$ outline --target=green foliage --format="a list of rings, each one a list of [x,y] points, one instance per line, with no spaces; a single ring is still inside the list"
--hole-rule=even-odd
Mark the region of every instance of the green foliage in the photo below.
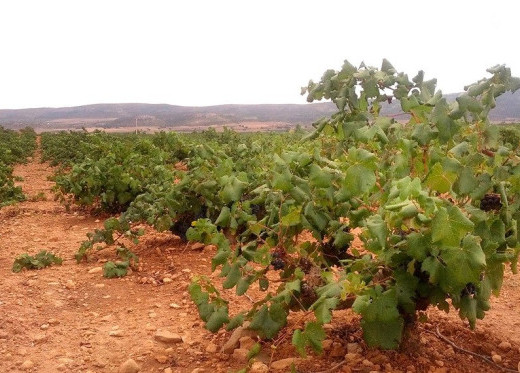
[[[115,262],[109,261],[104,264],[103,269],[103,276],[107,278],[123,277],[127,275],[128,270],[129,266],[129,262],[127,261],[123,261]]]
[[[30,270],[33,269],[40,269],[56,264],[61,265],[63,260],[59,257],[55,256],[53,253],[42,250],[34,256],[31,256],[26,253],[21,255],[16,258],[14,262],[12,267],[12,271],[16,273],[21,272],[25,268]]]
[[[497,96],[504,92],[518,90],[518,81],[504,65],[489,69],[491,76],[472,85],[454,102],[448,102],[436,88],[436,80],[425,80],[423,71],[410,80],[406,74],[397,72],[385,59],[380,69],[362,64],[358,69],[346,61],[340,71],[327,70],[319,83],[310,82],[303,90],[309,101],[330,99],[337,105],[338,113],[317,122],[315,132],[301,140],[302,134],[242,135],[226,130],[222,134],[211,130],[182,139],[186,153],[181,160],[185,166],[143,182],[141,190],[129,200],[127,209],[118,217],[106,220],[104,229],[90,233],[78,252],[78,260],[96,246],[118,244],[121,236],[136,241],[140,233],[131,227],[144,222],[161,231],[168,230],[182,238],[217,246],[211,267],[222,277],[222,287],[243,296],[254,283],[266,294],[244,313],[229,315],[228,302],[208,278],[196,277],[188,290],[206,327],[214,332],[224,327],[229,330],[249,321],[249,327],[266,339],[274,339],[287,323],[287,316],[294,311],[310,311],[315,317],[293,335],[293,342],[301,354],[309,348],[319,352],[324,334],[322,325],[331,321],[334,309],[351,308],[360,315],[365,339],[370,346],[392,349],[397,348],[404,334],[404,328],[416,319],[416,314],[431,305],[447,311],[451,303],[471,326],[488,311],[490,294],[498,294],[502,284],[505,265],[510,264],[515,272],[519,256],[518,223],[520,216],[520,158],[511,143],[504,140],[487,118]],[[384,116],[385,102],[398,100],[403,111],[403,123]],[[363,250],[351,247],[355,229],[363,243]],[[94,162],[106,162],[117,151],[111,150]],[[153,161],[139,158],[138,164],[156,165]],[[271,271],[276,271],[280,281],[273,285]]]
[[[520,203],[518,199],[520,160],[510,143],[500,141],[487,117],[496,96],[507,90],[517,90],[517,81],[503,65],[489,69],[492,77],[473,84],[454,102],[447,102],[435,88],[435,80],[425,81],[422,71],[410,81],[404,73],[398,73],[386,59],[380,69],[362,65],[358,69],[346,62],[341,71],[328,70],[319,83],[310,82],[303,92],[308,92],[308,101],[330,99],[338,106],[337,114],[316,123],[316,131],[304,146],[274,154],[267,182],[247,194],[251,200],[263,204],[264,216],[254,216],[246,209],[246,200],[239,205],[223,206],[213,222],[198,220],[187,235],[190,239],[217,245],[218,250],[213,260],[213,268],[221,268],[224,289],[236,287],[237,294],[243,294],[251,283],[258,281],[267,290],[265,273],[271,269],[280,270],[282,284],[256,303],[244,318],[251,321],[250,327],[266,338],[274,338],[285,324],[288,313],[295,309],[313,310],[316,319],[294,333],[293,342],[301,354],[308,346],[319,352],[323,333],[321,325],[330,321],[333,309],[352,306],[361,316],[365,339],[370,346],[394,349],[401,341],[405,325],[430,304],[447,311],[449,298],[462,318],[468,319],[471,326],[488,310],[491,292],[498,293],[502,282],[504,263],[510,263],[515,270],[519,252],[517,229]],[[404,124],[381,115],[384,102],[397,98],[409,119]],[[366,252],[349,248],[352,228],[360,228]],[[481,201],[491,194],[499,198],[499,205],[482,208]],[[228,225],[237,235],[236,249],[223,233]],[[247,215],[242,221],[232,221],[241,207]],[[200,310],[207,307],[208,299],[199,297],[196,302]],[[312,232],[313,240],[297,239],[306,230]],[[332,277],[331,265],[337,267]]]
[[[11,204],[16,202],[26,200],[20,187],[15,186],[15,178],[12,174],[12,166],[17,163],[25,163],[28,157],[33,153],[36,148],[36,135],[33,129],[29,128],[22,129],[18,132],[5,129],[0,126],[0,207]]]

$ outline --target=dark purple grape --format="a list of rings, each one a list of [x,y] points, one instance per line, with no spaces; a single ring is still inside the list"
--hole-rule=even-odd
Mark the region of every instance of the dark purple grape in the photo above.
[[[502,207],[501,196],[498,194],[493,193],[489,193],[489,194],[484,195],[480,202],[480,209],[487,212],[487,211],[491,211],[493,210],[497,211],[501,209]]]
[[[285,262],[283,259],[275,257],[271,262],[271,264],[275,270],[283,270],[285,266],[286,263]]]

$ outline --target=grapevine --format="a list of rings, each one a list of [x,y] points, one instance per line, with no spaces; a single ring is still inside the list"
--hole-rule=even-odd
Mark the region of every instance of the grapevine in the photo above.
[[[425,80],[423,71],[411,80],[385,60],[380,69],[364,65],[357,68],[346,61],[340,71],[327,70],[319,83],[310,82],[302,91],[309,101],[331,99],[339,112],[316,123],[316,130],[307,140],[321,140],[325,148],[309,141],[307,151],[275,153],[269,181],[255,191],[256,199],[263,202],[267,214],[262,220],[249,220],[244,233],[238,237],[237,249],[208,219],[198,220],[187,234],[190,239],[218,245],[212,268],[220,267],[224,288],[235,288],[240,296],[255,281],[269,293],[248,312],[230,318],[227,304],[206,280],[197,278],[189,290],[210,330],[225,326],[231,329],[247,319],[261,337],[272,338],[283,328],[295,302],[314,312],[315,319],[293,334],[293,342],[302,354],[308,346],[320,351],[321,326],[331,320],[333,309],[350,307],[362,317],[361,323],[367,345],[395,349],[401,342],[404,327],[415,320],[417,312],[433,305],[448,312],[448,299],[472,328],[489,308],[489,298],[500,291],[505,263],[510,263],[515,272],[519,254],[517,229],[519,214],[518,185],[520,159],[508,143],[500,142],[497,129],[487,118],[497,96],[507,91],[517,91],[520,83],[505,66],[496,66],[488,70],[491,76],[467,87],[454,103],[449,103],[436,88],[436,80]],[[384,103],[397,100],[409,119],[403,124],[383,115]],[[284,284],[273,291],[268,289],[265,273],[271,269],[279,271]],[[307,272],[309,259],[320,270],[321,283],[311,287]],[[359,229],[364,250],[351,248],[353,227]],[[312,239],[297,240],[305,231],[312,232]],[[308,305],[313,293],[317,297]]]
[[[228,129],[221,133],[211,130],[185,137],[168,133],[146,138],[120,137],[109,146],[92,135],[79,135],[79,152],[92,151],[89,159],[65,164],[57,180],[64,193],[72,196],[72,202],[95,206],[122,213],[105,221],[104,228],[88,234],[76,257],[82,261],[92,249],[115,245],[128,252],[122,241],[137,243],[142,231],[136,226],[145,222],[159,231],[169,231],[183,239],[217,246],[211,269],[220,271],[223,289],[235,289],[237,296],[245,295],[253,284],[266,294],[248,310],[230,316],[228,302],[209,277],[197,276],[188,290],[208,330],[233,329],[247,322],[262,338],[273,339],[285,327],[289,313],[304,310],[315,317],[293,334],[293,343],[302,355],[309,347],[320,352],[324,324],[331,322],[334,310],[348,308],[359,314],[366,344],[387,349],[398,348],[406,328],[417,319],[417,313],[433,306],[448,312],[451,304],[473,328],[490,307],[489,298],[500,291],[506,263],[516,272],[520,248],[518,241],[520,162],[510,128],[501,129],[489,122],[488,115],[500,93],[520,89],[520,82],[504,65],[488,69],[490,76],[468,86],[455,102],[448,102],[433,80],[426,80],[422,71],[413,78],[399,72],[385,59],[380,68],[353,65],[346,61],[340,71],[327,70],[319,82],[310,81],[302,91],[310,102],[325,99],[335,102],[338,112],[315,123],[315,131],[301,139],[301,133],[284,135],[239,135]],[[139,168],[147,172],[133,175],[136,189],[128,197],[127,183],[119,184],[123,174]],[[383,115],[389,102],[400,105],[405,121]],[[119,176],[114,178],[91,176],[89,184],[80,184],[96,167]],[[115,276],[124,275],[117,266],[108,268]],[[271,284],[272,271],[280,278]],[[115,197],[120,191],[126,198]]]

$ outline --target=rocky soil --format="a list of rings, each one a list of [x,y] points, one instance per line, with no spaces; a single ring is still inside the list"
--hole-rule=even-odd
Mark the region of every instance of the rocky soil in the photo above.
[[[51,189],[54,184],[47,179],[54,171],[37,156],[30,163],[18,166],[14,173],[24,179],[21,183],[29,201],[0,209],[0,372],[212,372],[235,372],[246,366],[248,351],[258,340],[250,330],[239,328],[234,333],[220,332],[214,335],[205,330],[186,290],[193,274],[210,274],[211,247],[184,244],[175,236],[149,230],[134,250],[140,257],[139,270],[122,279],[105,279],[102,275],[102,264],[115,257],[113,248],[97,252],[87,261],[77,265],[73,257],[86,233],[102,225],[105,216],[95,216],[78,209],[67,210],[54,199]],[[507,272],[501,297],[493,300],[493,308],[473,332],[452,311],[448,315],[432,309],[427,312],[428,321],[417,326],[410,334],[400,351],[381,351],[368,349],[363,342],[358,318],[350,311],[338,311],[332,324],[326,326],[328,335],[324,343],[324,355],[309,354],[305,359],[298,356],[290,343],[293,328],[303,325],[306,315],[292,314],[287,329],[276,341],[262,342],[262,350],[251,366],[250,372],[289,372],[293,363],[298,372],[481,372],[520,371],[520,276]],[[43,249],[48,250],[64,258],[63,264],[36,271],[13,273],[11,269],[14,259],[22,253],[34,254]],[[249,307],[251,300],[242,297],[232,304],[232,310]],[[486,357],[495,364],[487,363],[479,356],[465,352],[461,349]]]

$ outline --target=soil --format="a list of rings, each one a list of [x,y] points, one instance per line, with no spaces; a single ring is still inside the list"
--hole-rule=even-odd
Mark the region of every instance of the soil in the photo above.
[[[41,161],[38,153],[28,164],[17,166],[14,174],[24,179],[20,183],[29,201],[2,208],[0,216],[0,372],[117,372],[128,359],[133,359],[143,372],[234,372],[245,366],[244,350],[236,350],[230,355],[220,352],[221,347],[229,340],[231,334],[227,332],[212,334],[205,329],[187,292],[187,287],[193,274],[211,274],[210,264],[213,248],[184,244],[170,233],[158,233],[149,228],[139,244],[133,249],[140,257],[139,270],[122,279],[105,279],[100,270],[104,262],[115,259],[114,247],[99,251],[90,256],[88,261],[77,264],[73,257],[87,233],[101,227],[106,216],[94,216],[89,212],[74,208],[68,211],[53,196],[52,168]],[[472,332],[453,310],[448,314],[432,309],[427,311],[427,321],[419,324],[411,331],[399,351],[381,351],[367,348],[363,341],[358,317],[349,311],[337,311],[331,325],[326,325],[327,336],[324,355],[309,354],[308,358],[294,360],[298,372],[499,372],[502,366],[517,372],[520,356],[520,277],[507,270],[500,298],[493,298],[491,310]],[[302,325],[305,317],[297,313],[290,316],[288,327],[275,342],[262,342],[262,352],[258,356],[257,371],[276,371],[275,367],[298,357],[290,342],[293,329]],[[22,253],[34,254],[44,249],[51,251],[64,259],[63,264],[36,271],[13,273],[11,269],[14,259]],[[493,355],[499,365],[493,365],[458,349],[436,335],[438,329],[452,344],[489,358]],[[158,341],[155,336],[158,331],[167,331],[178,334],[181,339],[168,344]],[[252,301],[242,296],[232,303],[232,310],[246,309]],[[252,339],[245,337],[242,342],[247,345]],[[280,371],[290,371],[289,363]]]

